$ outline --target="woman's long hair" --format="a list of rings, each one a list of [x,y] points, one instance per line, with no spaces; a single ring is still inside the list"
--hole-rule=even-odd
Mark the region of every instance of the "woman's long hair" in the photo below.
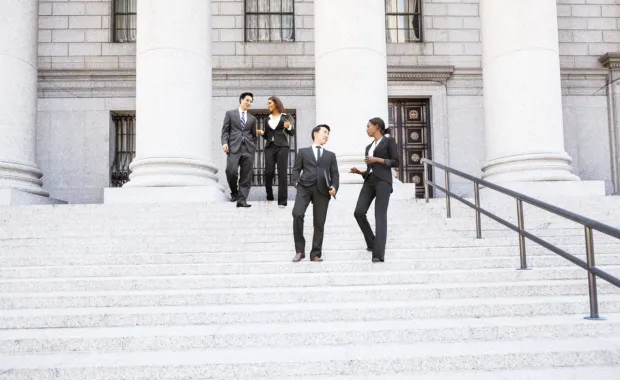
[[[275,96],[272,96],[267,99],[270,100],[274,102],[275,106],[279,113],[284,113],[285,111],[285,109],[282,102],[279,98]]]
[[[386,126],[384,120],[379,117],[376,117],[369,120],[370,123],[377,126],[379,129],[382,135],[389,134],[390,134],[390,128],[386,128]]]

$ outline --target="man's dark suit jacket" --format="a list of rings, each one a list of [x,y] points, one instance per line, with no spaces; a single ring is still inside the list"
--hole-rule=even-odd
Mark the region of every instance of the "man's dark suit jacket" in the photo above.
[[[269,147],[272,143],[280,147],[289,147],[290,145],[288,137],[295,134],[294,118],[290,115],[286,114],[281,114],[280,121],[274,130],[268,124],[268,122],[265,122],[264,131],[263,137],[266,141],[265,147]],[[291,124],[291,128],[287,130],[284,126],[284,121],[289,120]]]
[[[382,141],[376,146],[372,156],[379,158],[383,158],[385,161],[385,165],[377,162],[367,166],[365,178],[369,175],[369,171],[372,167],[372,172],[379,179],[392,183],[392,173],[391,168],[399,166],[400,158],[399,160],[398,148],[395,140],[390,137],[384,137]],[[372,144],[372,143],[366,147],[365,154],[367,157]]]
[[[292,171],[292,180],[296,187],[300,184],[307,187],[317,184],[319,191],[324,194],[329,196],[329,186],[333,186],[337,192],[339,185],[339,179],[338,166],[336,156],[333,152],[322,149],[321,161],[317,163],[312,146],[305,148],[299,148]]]
[[[250,153],[254,153],[257,147],[257,137],[256,133],[257,119],[246,110],[246,121],[245,128],[242,128],[241,120],[238,109],[234,109],[226,112],[222,129],[221,138],[221,145],[228,144],[230,154],[238,152],[241,147],[242,142],[245,142],[247,148]]]

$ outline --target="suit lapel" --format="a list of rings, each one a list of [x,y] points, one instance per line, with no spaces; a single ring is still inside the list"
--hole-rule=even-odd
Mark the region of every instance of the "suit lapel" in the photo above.
[[[239,110],[234,110],[233,113],[233,118],[236,122],[236,123],[240,130],[241,128],[241,121],[239,113]]]
[[[376,152],[378,148],[383,146],[384,142],[388,139],[385,137],[384,136],[376,146],[375,148],[375,152]]]
[[[312,146],[310,148],[309,146],[310,157],[311,155],[311,160],[318,168],[318,163],[315,156],[314,151]]]

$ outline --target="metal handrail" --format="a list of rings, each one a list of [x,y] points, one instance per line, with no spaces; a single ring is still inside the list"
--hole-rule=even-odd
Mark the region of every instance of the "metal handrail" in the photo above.
[[[481,215],[484,215],[518,233],[519,234],[520,270],[528,270],[527,263],[525,240],[526,238],[570,261],[588,272],[588,286],[589,292],[590,314],[586,319],[601,320],[598,310],[597,286],[596,281],[598,277],[620,288],[620,279],[595,266],[593,229],[620,240],[620,230],[608,225],[544,202],[465,173],[425,158],[420,161],[424,164],[424,184],[425,202],[429,203],[429,186],[441,191],[446,194],[446,217],[451,219],[451,197],[456,199],[475,210],[476,222],[476,238],[482,238]],[[526,231],[524,226],[523,203],[529,204],[582,225],[584,229],[586,252],[586,262],[562,249]],[[517,226],[485,209],[480,206],[480,185],[516,199],[517,217]],[[473,182],[474,188],[474,204],[450,191],[450,173]],[[443,170],[445,174],[445,188],[431,181],[430,176],[429,166]]]

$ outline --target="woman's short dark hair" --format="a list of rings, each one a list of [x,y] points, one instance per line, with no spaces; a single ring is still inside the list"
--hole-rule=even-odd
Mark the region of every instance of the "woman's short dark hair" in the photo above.
[[[384,120],[379,117],[375,117],[371,119],[370,118],[369,122],[374,125],[376,125],[379,129],[382,135],[389,134],[390,132],[390,128],[386,128],[386,126]]]
[[[282,102],[279,98],[275,96],[272,96],[267,99],[270,100],[274,102],[275,106],[279,113],[284,113],[285,111],[285,109]]]
[[[252,99],[252,101],[254,97],[252,93],[250,92],[244,92],[240,95],[239,100],[240,104],[247,96],[250,96]]]
[[[326,128],[330,133],[330,127],[326,124],[320,124],[318,125],[312,129],[311,136],[311,140],[314,141],[315,133],[316,133],[320,132],[321,128]]]

